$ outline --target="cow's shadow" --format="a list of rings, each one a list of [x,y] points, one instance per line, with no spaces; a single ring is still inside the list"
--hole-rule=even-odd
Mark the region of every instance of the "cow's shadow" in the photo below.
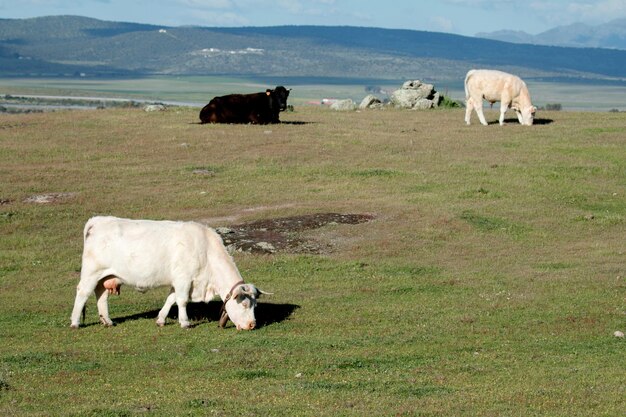
[[[533,124],[534,125],[548,125],[553,123],[554,121],[553,119],[543,118],[535,118]],[[519,120],[516,118],[505,118],[504,122],[505,124],[520,125]],[[491,125],[495,125],[499,124],[499,120],[495,120],[493,121],[489,121],[488,124]]]
[[[297,121],[280,121],[279,124],[292,125],[305,125],[312,124],[315,122]]]
[[[211,123],[191,122],[187,123],[190,125],[206,125],[210,126],[229,125],[247,125],[260,126],[264,126],[281,125],[279,124],[288,125],[306,125],[315,123],[316,122],[304,121],[280,121],[276,123],[262,124],[238,123]]]
[[[255,315],[257,323],[256,329],[287,320],[300,306],[293,304],[279,304],[259,302],[255,310]],[[189,303],[187,307],[188,317],[192,323],[191,327],[195,327],[205,321],[213,322],[217,325],[219,321],[222,305],[222,301],[212,301],[208,303]],[[127,321],[131,321],[145,319],[151,319],[156,320],[159,310],[155,309],[150,311],[145,312],[112,319],[115,325],[121,324]],[[168,318],[167,324],[177,324],[178,314],[178,309],[175,304],[171,309]],[[232,322],[229,321],[226,327],[232,326]]]

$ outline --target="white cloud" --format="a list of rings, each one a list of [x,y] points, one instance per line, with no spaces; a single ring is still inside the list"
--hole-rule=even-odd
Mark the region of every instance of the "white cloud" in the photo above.
[[[554,25],[564,25],[576,22],[581,22],[595,24],[612,20],[618,18],[626,17],[626,0],[606,0],[594,1],[590,0],[584,1],[578,1],[569,2],[553,1],[533,1],[529,3],[530,10],[541,13],[541,18]]]
[[[439,31],[448,32],[453,32],[454,26],[454,25],[451,19],[441,16],[435,16],[430,18],[430,20]]]
[[[184,6],[201,9],[228,9],[233,7],[234,5],[231,0],[178,0],[178,2]]]
[[[303,11],[303,7],[302,3],[298,0],[278,0],[277,2],[279,6],[280,7],[293,14],[298,14],[302,12]]]
[[[245,26],[250,24],[250,21],[246,18],[236,13],[230,12],[195,11],[193,13],[193,19],[200,24],[210,26]]]
[[[505,7],[510,4],[520,5],[520,2],[515,0],[440,0],[444,3],[447,3],[456,6],[462,6],[476,8],[488,8],[492,9],[498,7]]]
[[[567,9],[568,12],[575,16],[579,16],[582,18],[590,18],[598,20],[610,20],[614,18],[626,16],[626,0],[605,0],[603,1],[573,2],[568,4]]]

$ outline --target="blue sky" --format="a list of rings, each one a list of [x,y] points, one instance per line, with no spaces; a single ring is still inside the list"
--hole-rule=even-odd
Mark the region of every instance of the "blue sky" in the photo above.
[[[579,22],[591,24],[600,24],[613,19],[626,17],[626,0],[551,0],[396,0],[392,1],[378,0],[0,0],[0,18],[25,18],[52,15],[79,15],[105,20],[144,23],[167,26],[195,25],[200,26],[260,26],[313,24],[318,25],[342,25],[408,29],[455,33],[470,36],[478,32],[488,32],[505,29],[525,31],[534,35],[556,26]]]

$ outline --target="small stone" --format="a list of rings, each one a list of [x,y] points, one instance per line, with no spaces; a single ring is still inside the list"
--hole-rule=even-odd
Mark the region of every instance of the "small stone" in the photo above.
[[[620,338],[624,338],[625,336],[623,332],[621,331],[615,331],[613,335],[616,337]]]
[[[588,214],[584,216],[584,219],[588,221],[592,220],[596,217],[592,214]]]
[[[263,250],[267,252],[273,253],[276,249],[275,248],[271,243],[265,242],[259,242],[255,245],[258,247]]]
[[[214,172],[211,171],[207,169],[194,169],[192,172],[192,174],[196,175],[213,176],[214,176]]]
[[[304,375],[302,373],[298,373],[295,375],[296,378],[300,378]]]

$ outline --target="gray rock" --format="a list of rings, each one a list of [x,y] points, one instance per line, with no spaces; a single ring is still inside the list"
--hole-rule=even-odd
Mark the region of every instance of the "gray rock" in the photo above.
[[[375,96],[370,94],[365,97],[361,102],[359,106],[360,109],[374,108],[378,108],[382,107],[382,103],[380,99],[379,99]]]
[[[420,99],[413,105],[412,109],[417,110],[426,110],[434,107],[433,101],[428,99]]]
[[[259,242],[255,245],[263,251],[271,253],[273,253],[277,250],[276,249],[271,243],[265,242]]]
[[[390,102],[396,107],[419,110],[437,107],[441,98],[439,93],[435,91],[433,84],[427,84],[423,83],[419,80],[409,80],[404,83],[401,89],[394,91],[390,98]]]
[[[346,99],[344,100],[339,100],[331,104],[330,108],[337,111],[348,111],[355,110],[356,106],[352,99]]]
[[[435,108],[437,108],[442,100],[443,99],[440,93],[439,92],[435,92],[432,99],[434,109]]]
[[[144,111],[149,112],[164,111],[168,109],[162,104],[149,104],[143,107]]]

